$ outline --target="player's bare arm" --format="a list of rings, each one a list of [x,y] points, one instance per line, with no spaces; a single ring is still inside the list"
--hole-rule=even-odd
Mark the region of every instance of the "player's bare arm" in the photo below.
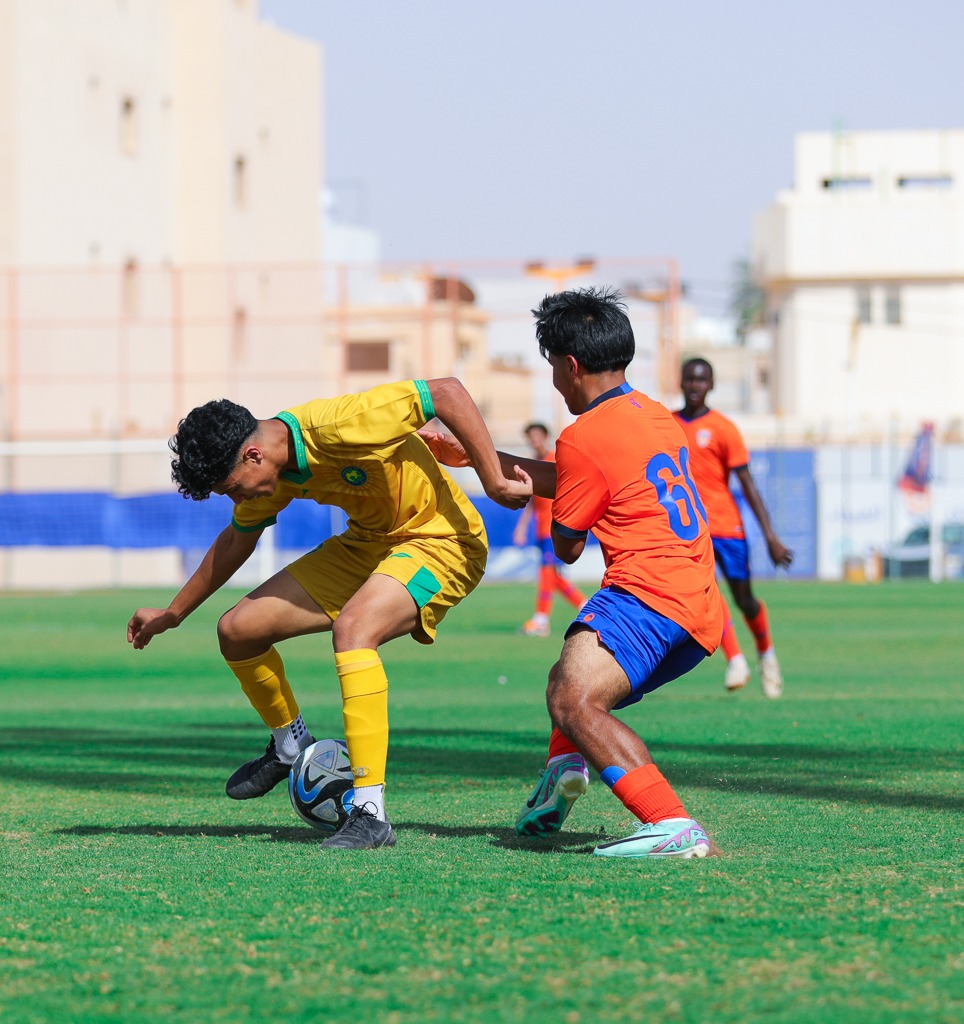
[[[554,551],[557,557],[566,564],[572,564],[580,557],[585,547],[587,538],[584,536],[576,538],[564,536],[557,531],[555,522],[551,529],[551,537]]]
[[[503,473],[507,475],[513,472],[517,466],[531,479],[533,494],[540,497],[552,499],[555,495],[556,479],[556,468],[555,463],[541,460],[517,456],[507,453],[497,451],[498,456]]]
[[[555,463],[517,456],[500,451],[496,451],[503,476],[509,479],[515,478],[515,467],[519,467],[528,475],[532,482],[533,494],[550,499],[555,495],[556,472]],[[459,468],[472,466],[472,462],[461,443],[453,436],[444,432],[423,428],[416,433],[425,441],[433,455],[440,464],[450,467]]]
[[[532,480],[524,470],[515,465],[511,475],[505,473],[481,414],[465,387],[456,378],[442,378],[427,381],[436,414],[460,442],[488,497],[508,508],[522,508],[533,494]]]
[[[208,550],[198,568],[166,608],[142,608],[137,610],[128,623],[127,638],[136,650],[144,649],[154,636],[176,627],[209,597],[224,585],[250,556],[256,546],[261,531],[249,533],[239,531],[229,524],[218,536]]]
[[[748,467],[744,466],[735,470],[745,497],[758,522],[766,540],[769,554],[775,566],[787,568],[792,564],[793,553],[779,539],[773,529],[768,513]]]

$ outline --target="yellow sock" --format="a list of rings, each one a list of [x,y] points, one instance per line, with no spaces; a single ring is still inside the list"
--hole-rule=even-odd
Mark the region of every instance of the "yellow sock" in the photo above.
[[[357,784],[366,787],[384,785],[386,769],[389,729],[388,720],[387,677],[377,651],[368,648],[334,654],[342,694],[345,737]]]
[[[299,716],[299,707],[285,674],[283,662],[280,655],[272,646],[267,652],[254,658],[238,661],[226,660],[228,666],[239,680],[242,689],[251,704],[268,727],[274,729],[287,726]]]

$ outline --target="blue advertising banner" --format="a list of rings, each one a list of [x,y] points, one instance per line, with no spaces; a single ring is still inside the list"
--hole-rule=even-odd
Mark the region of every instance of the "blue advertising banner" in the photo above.
[[[187,500],[175,493],[122,497],[96,492],[0,494],[0,547],[77,547],[100,546],[117,549],[176,548],[183,550],[205,549],[230,520],[232,508],[229,498],[214,495],[203,503]],[[813,452],[804,448],[754,451],[750,468],[779,536],[795,553],[791,577],[816,576],[816,499]],[[346,527],[342,510],[308,501],[294,501],[279,515],[273,539],[278,549],[304,552]],[[510,547],[519,512],[505,509],[483,496],[472,498],[485,523],[492,551]],[[735,493],[746,526],[753,574],[763,578],[775,576],[760,530],[741,493]]]
[[[799,578],[814,578],[817,572],[817,502],[813,451],[809,449],[768,449],[751,452],[751,473],[768,511],[777,536],[794,553],[793,563],[789,571],[775,568],[769,556],[764,538],[753,513],[745,501],[734,475],[731,480],[743,520],[750,551],[751,572],[755,578],[773,578],[779,574]]]

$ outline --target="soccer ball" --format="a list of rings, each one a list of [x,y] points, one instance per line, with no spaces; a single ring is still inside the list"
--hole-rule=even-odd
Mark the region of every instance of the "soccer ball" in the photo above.
[[[352,808],[353,786],[354,782],[347,747],[344,741],[339,739],[325,739],[317,741],[305,749],[292,764],[289,776],[289,797],[294,810],[306,823],[323,832],[332,833],[337,831],[346,820]]]

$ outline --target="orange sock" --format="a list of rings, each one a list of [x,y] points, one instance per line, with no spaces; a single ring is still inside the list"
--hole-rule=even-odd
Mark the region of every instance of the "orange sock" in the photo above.
[[[578,754],[580,753],[573,743],[557,728],[554,727],[551,732],[547,760],[551,759],[558,756],[568,754]]]
[[[643,822],[656,823],[669,818],[685,818],[689,817],[674,791],[655,764],[647,764],[636,768],[621,777],[612,787],[613,792],[633,815]]]
[[[753,634],[758,654],[763,654],[771,648],[772,644],[766,607],[762,601],[758,601],[759,607],[759,612],[753,619],[747,618],[747,624]]]
[[[731,614],[728,606],[724,605],[725,609],[725,622],[721,640],[721,646],[725,656],[728,661],[741,653],[739,641],[734,628]]]
[[[553,579],[554,571],[551,566],[541,566],[539,572],[537,596],[535,612],[539,614],[548,615],[551,609],[554,586]]]
[[[558,569],[553,569],[554,584],[556,589],[569,604],[578,609],[582,607],[586,600],[585,596],[558,571]]]

